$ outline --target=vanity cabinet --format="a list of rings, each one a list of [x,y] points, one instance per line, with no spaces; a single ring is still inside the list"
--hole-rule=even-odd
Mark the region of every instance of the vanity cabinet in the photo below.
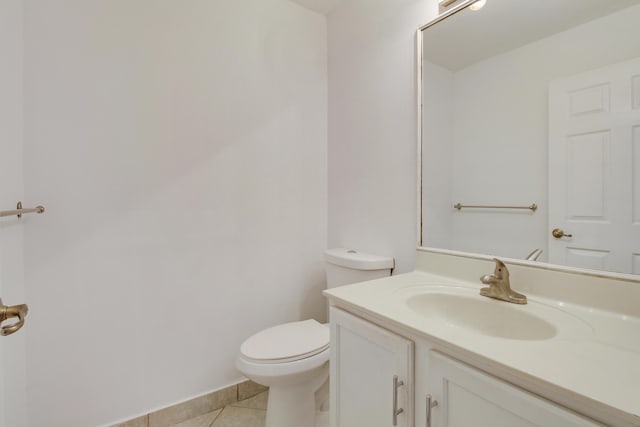
[[[332,306],[330,310],[331,324],[331,356],[330,371],[331,399],[330,403],[331,427],[357,427],[361,426],[374,427],[413,427],[413,341],[349,314]]]
[[[441,347],[421,337],[396,327],[386,329],[334,306],[330,308],[331,326],[331,405],[331,427],[394,427],[530,427],[534,426],[553,427],[593,427],[601,425],[572,411],[459,361],[443,353]],[[432,402],[430,426],[427,420],[427,398],[429,394]],[[394,408],[399,412],[395,424],[393,418]],[[397,381],[394,395],[394,376]]]
[[[553,403],[538,397],[521,389],[435,351],[430,351],[426,377],[427,391],[431,396],[431,402],[437,402],[431,409],[431,427],[529,427],[533,426],[556,427],[582,427],[601,426],[594,422]],[[427,404],[425,398],[424,406],[425,412]]]

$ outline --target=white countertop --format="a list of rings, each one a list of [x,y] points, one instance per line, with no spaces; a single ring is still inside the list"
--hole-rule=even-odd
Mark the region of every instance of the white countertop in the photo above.
[[[486,335],[442,321],[432,321],[406,306],[406,296],[419,292],[422,286],[446,286],[479,290],[482,284],[416,270],[411,273],[331,289],[324,292],[332,304],[362,315],[382,325],[387,324],[397,329],[405,330],[472,360],[476,366],[536,393],[574,408],[590,408],[597,412],[601,421],[609,421],[613,424],[635,426],[640,425],[640,318],[633,316],[552,299],[527,292],[529,304],[516,307],[539,314],[547,310],[558,310],[573,320],[567,322],[567,329],[558,323],[559,333],[551,339],[531,340],[509,339]],[[496,304],[509,304],[505,302],[486,299]],[[511,280],[514,290],[519,290]]]

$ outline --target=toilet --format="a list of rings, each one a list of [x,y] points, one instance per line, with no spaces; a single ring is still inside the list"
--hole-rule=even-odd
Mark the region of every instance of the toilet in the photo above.
[[[329,325],[310,319],[275,326],[257,333],[243,342],[236,360],[236,368],[252,381],[269,387],[269,394],[265,427],[314,427],[316,422],[316,412],[319,408],[316,402],[316,393],[327,380],[329,373],[329,344],[330,338]],[[389,276],[394,266],[393,258],[379,256],[361,253],[351,249],[338,248],[325,251],[327,288]]]

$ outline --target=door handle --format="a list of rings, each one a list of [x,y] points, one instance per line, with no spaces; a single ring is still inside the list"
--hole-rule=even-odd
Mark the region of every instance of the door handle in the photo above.
[[[558,239],[564,237],[573,237],[572,234],[566,234],[562,229],[556,228],[552,230],[552,235],[553,237]]]
[[[13,318],[17,318],[19,320],[17,322],[4,326],[0,327],[0,335],[5,336],[10,335],[18,331],[24,324],[28,311],[28,307],[26,304],[22,304],[13,306],[7,306],[3,304],[0,298],[0,325],[6,320]]]
[[[426,397],[426,427],[431,427],[431,413],[432,413],[431,409],[437,406],[438,406],[438,401],[434,399],[433,399],[431,394],[427,394]]]
[[[403,408],[398,408],[398,388],[404,385],[404,382],[399,380],[397,375],[394,375],[393,380],[393,389],[392,422],[392,426],[397,426],[397,419],[398,415],[404,412]]]

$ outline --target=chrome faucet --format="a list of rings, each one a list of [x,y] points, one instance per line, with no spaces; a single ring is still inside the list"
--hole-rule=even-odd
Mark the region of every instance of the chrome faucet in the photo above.
[[[512,290],[510,286],[509,276],[509,272],[505,264],[497,258],[493,258],[496,264],[493,274],[483,276],[479,279],[482,283],[490,286],[482,288],[481,287],[480,294],[484,296],[517,304],[526,304],[527,300],[526,296]]]

